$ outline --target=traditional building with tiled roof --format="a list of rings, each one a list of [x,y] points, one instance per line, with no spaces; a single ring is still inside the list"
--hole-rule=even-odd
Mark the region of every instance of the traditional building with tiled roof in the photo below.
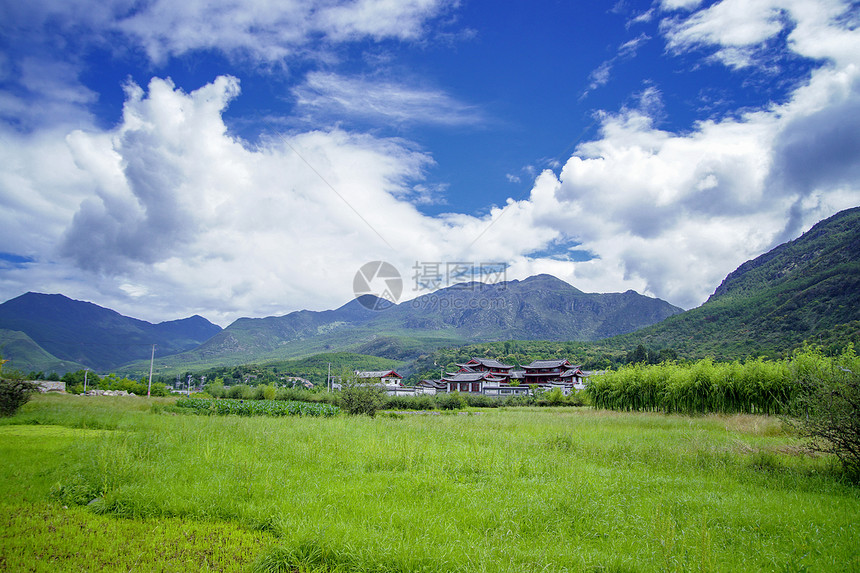
[[[580,366],[571,364],[567,359],[557,359],[555,360],[535,360],[531,364],[523,366],[522,382],[528,385],[537,385],[544,388],[549,388],[557,386],[561,387],[568,394],[572,389],[582,387],[584,376]]]

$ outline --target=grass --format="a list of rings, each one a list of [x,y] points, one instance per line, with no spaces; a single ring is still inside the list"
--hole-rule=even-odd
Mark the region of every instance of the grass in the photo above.
[[[860,490],[843,484],[832,458],[808,456],[776,418],[743,415],[689,417],[565,408],[487,410],[464,415],[417,415],[369,418],[257,418],[171,415],[160,400],[40,396],[0,427],[0,487],[7,492],[0,551],[0,569],[77,570],[357,571],[488,571],[860,571]],[[111,531],[124,531],[132,546],[110,551]],[[99,567],[73,552],[103,553],[111,558]],[[159,542],[144,540],[150,530],[162,533]]]

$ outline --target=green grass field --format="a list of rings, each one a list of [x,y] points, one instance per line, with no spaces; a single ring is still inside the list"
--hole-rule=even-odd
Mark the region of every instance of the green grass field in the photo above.
[[[691,417],[572,409],[518,409],[377,417],[289,418],[178,415],[172,412],[169,399],[38,396],[13,418],[0,420],[0,571],[235,571],[356,572],[698,571],[860,571],[860,489],[842,483],[831,458],[808,456],[777,419],[744,415]]]

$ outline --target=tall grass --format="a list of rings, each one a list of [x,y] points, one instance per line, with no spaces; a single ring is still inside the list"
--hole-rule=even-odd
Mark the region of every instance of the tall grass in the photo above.
[[[399,418],[183,416],[132,409],[125,402],[100,398],[36,398],[20,416],[31,423],[50,420],[74,427],[100,420],[123,431],[104,430],[63,444],[62,456],[45,457],[27,473],[2,470],[4,487],[42,472],[42,497],[70,507],[79,506],[101,518],[223,523],[268,536],[272,544],[254,555],[257,571],[426,571],[430,572],[635,571],[856,570],[860,565],[860,492],[841,484],[826,459],[785,454],[798,444],[774,418],[735,416],[686,417],[553,408],[492,410],[452,415],[412,415]],[[11,441],[0,453],[2,465],[19,458],[26,442]],[[93,413],[74,400],[98,404],[101,413]],[[120,421],[109,411],[116,406]]]
[[[815,348],[806,348],[787,360],[767,361],[760,359],[746,362],[714,363],[710,358],[691,364],[666,363],[651,366],[639,365],[629,366],[590,378],[587,394],[595,407],[613,410],[697,414],[716,412],[722,413],[781,414],[787,412],[805,369],[815,368],[823,372],[833,371],[838,363],[860,368],[852,348],[835,357],[827,357]]]

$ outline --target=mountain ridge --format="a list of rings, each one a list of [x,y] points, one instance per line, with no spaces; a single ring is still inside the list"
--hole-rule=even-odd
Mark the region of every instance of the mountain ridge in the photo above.
[[[830,337],[831,331],[860,320],[860,206],[840,212],[819,222],[802,235],[742,264],[725,278],[704,304],[660,323],[605,342],[618,347],[641,343],[655,349],[671,347],[689,358],[709,356],[719,359],[735,359],[747,356],[773,355],[795,347],[809,339]]]
[[[271,359],[301,356],[314,351],[356,351],[376,346],[385,346],[390,339],[400,337],[425,341],[429,344],[458,344],[502,338],[538,338],[592,340],[632,330],[683,311],[664,301],[630,291],[623,293],[586,293],[551,275],[544,274],[495,284],[470,282],[451,286],[377,311],[370,310],[355,299],[336,309],[323,311],[296,311],[285,315],[253,319],[239,319],[202,345],[185,354],[192,361],[221,358],[230,354],[244,353]],[[366,299],[365,304],[372,307],[372,300]]]
[[[74,300],[61,294],[48,294],[29,292],[0,304],[0,329],[23,333],[43,350],[59,361],[78,363],[97,370],[108,370],[132,361],[150,357],[152,343],[156,345],[161,356],[194,348],[222,329],[199,316],[154,324],[124,315],[90,302]]]
[[[74,301],[62,295],[28,293],[0,305],[0,338],[34,360],[47,360],[54,364],[123,364],[110,348],[121,345],[137,347],[137,352],[123,368],[136,374],[148,368],[153,339],[170,335],[172,341],[159,347],[158,362],[165,371],[215,364],[226,365],[301,357],[335,351],[356,352],[407,361],[441,347],[509,340],[540,341],[599,341],[599,347],[616,356],[640,344],[654,350],[671,349],[686,358],[734,359],[785,352],[809,339],[848,340],[857,336],[856,325],[860,323],[860,206],[822,220],[801,236],[740,265],[721,282],[703,305],[685,312],[663,301],[630,291],[619,293],[586,293],[553,276],[545,274],[496,284],[462,283],[376,311],[372,309],[379,300],[368,294],[326,311],[297,310],[280,316],[240,318],[223,330],[198,316],[153,325],[89,303]],[[110,335],[80,337],[78,322],[91,322],[94,314],[98,326]],[[52,320],[54,341],[32,323]],[[57,338],[76,342],[75,348],[54,348]],[[55,318],[62,306],[74,303],[62,319]],[[100,352],[81,348],[103,346]]]

